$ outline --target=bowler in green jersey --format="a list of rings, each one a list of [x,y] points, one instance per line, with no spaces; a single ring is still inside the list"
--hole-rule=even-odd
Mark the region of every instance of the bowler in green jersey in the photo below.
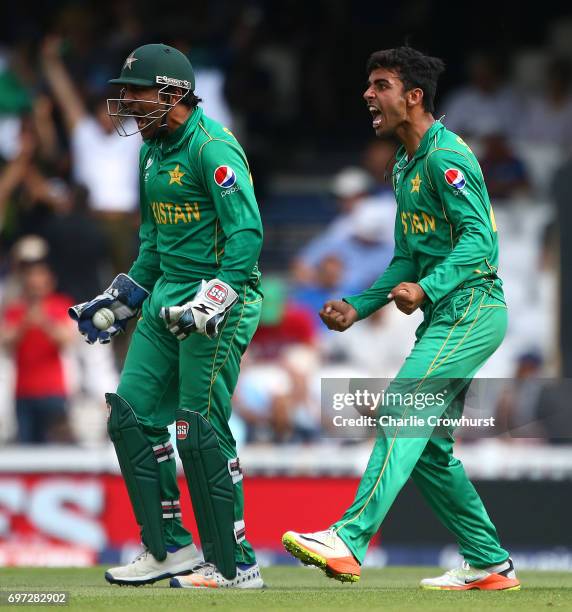
[[[116,393],[105,394],[109,408],[108,432],[113,441],[145,549],[132,563],[107,570],[105,577],[110,584],[140,585],[171,577],[172,588],[261,588],[263,583],[253,549],[247,539],[243,507],[242,472],[229,422],[232,396],[237,382],[241,359],[258,325],[262,300],[257,263],[262,243],[262,226],[248,162],[244,152],[231,131],[205,115],[195,94],[195,76],[189,59],[177,49],[163,44],[148,44],[134,50],[124,61],[119,78],[109,81],[122,87],[118,98],[108,100],[108,110],[122,136],[141,133],[143,140],[140,156],[140,246],[137,259],[126,274],[120,274],[103,294],[88,303],[75,306],[70,312],[88,342],[109,342],[132,319],[138,319]],[[175,422],[178,448],[192,500],[203,556],[199,554],[189,531],[183,526],[173,447],[167,427]],[[94,313],[104,308],[112,311],[113,324],[105,330],[95,324]]]
[[[425,316],[417,331],[415,345],[388,391],[438,391],[441,384],[447,384],[449,393],[443,410],[461,411],[469,381],[501,343],[507,327],[507,312],[498,271],[498,236],[494,215],[478,161],[466,143],[433,117],[437,79],[444,69],[444,63],[407,46],[373,53],[367,64],[368,83],[364,96],[377,137],[395,136],[400,143],[391,177],[397,203],[394,258],[374,285],[360,294],[327,302],[319,315],[328,328],[342,332],[391,301],[407,315],[421,308]],[[459,460],[454,457],[452,430],[443,435],[409,435],[399,427],[381,428],[353,503],[339,520],[323,532],[308,533],[286,532],[283,537],[284,547],[301,561],[321,567],[328,576],[343,581],[357,581],[367,548],[403,485],[411,477],[443,524],[455,535],[464,563],[462,567],[422,581],[422,588],[456,590],[509,590],[521,588],[509,555],[501,546],[495,528]],[[413,414],[395,405],[389,407],[389,415],[402,422]],[[437,416],[427,407],[417,415],[430,414],[430,424]]]

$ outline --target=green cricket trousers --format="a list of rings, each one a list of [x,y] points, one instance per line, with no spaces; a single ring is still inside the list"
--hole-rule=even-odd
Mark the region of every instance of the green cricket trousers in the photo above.
[[[481,568],[507,560],[508,552],[501,547],[496,530],[488,515],[480,498],[467,476],[460,461],[453,456],[452,430],[438,436],[428,434],[417,437],[409,436],[405,429],[397,427],[382,429],[379,433],[353,503],[340,520],[332,526],[359,561],[363,562],[370,540],[377,531],[397,495],[410,476],[440,520],[457,538],[461,556],[474,567]],[[444,386],[449,393],[439,414],[445,414],[455,407],[460,413],[468,382],[501,343],[507,328],[507,312],[505,303],[485,287],[457,290],[436,304],[426,307],[424,320],[417,331],[417,339],[412,351],[388,390],[435,391]],[[392,411],[399,416],[435,413],[435,409],[405,411],[400,407]]]
[[[240,291],[238,300],[219,329],[219,334],[214,340],[195,333],[180,342],[166,328],[159,314],[161,307],[183,304],[193,298],[201,282],[171,283],[162,276],[157,282],[150,297],[145,303],[130,344],[117,393],[131,405],[142,428],[156,454],[169,443],[170,437],[167,427],[175,421],[175,409],[182,408],[198,412],[209,421],[216,432],[221,449],[226,459],[237,457],[236,444],[228,423],[231,413],[231,398],[237,383],[241,359],[255,332],[260,316],[262,296],[258,289],[247,285]],[[179,493],[174,460],[159,461],[161,499],[175,502],[172,508],[178,510]],[[183,527],[179,512],[174,511],[164,519],[165,544],[169,547],[186,546],[192,542],[191,534]],[[254,551],[246,539],[235,545],[235,558],[238,563],[255,563]],[[243,489],[240,481],[234,487],[234,505],[235,521],[243,521]]]

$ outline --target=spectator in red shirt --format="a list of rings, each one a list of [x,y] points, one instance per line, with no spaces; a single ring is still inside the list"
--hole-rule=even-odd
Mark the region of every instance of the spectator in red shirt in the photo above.
[[[3,314],[0,341],[3,347],[11,351],[14,357],[16,380],[15,396],[18,431],[18,441],[24,443],[37,443],[70,441],[66,412],[67,392],[61,353],[75,338],[73,325],[66,313],[72,302],[66,296],[55,293],[56,279],[45,260],[19,262],[17,272],[21,285],[21,296],[7,304]]]
[[[264,299],[260,323],[251,343],[250,351],[256,360],[275,360],[279,358],[283,349],[288,346],[295,344],[314,345],[316,341],[316,332],[312,312],[303,306],[288,302],[286,285],[282,280],[270,278],[264,280],[262,288],[264,295]]]

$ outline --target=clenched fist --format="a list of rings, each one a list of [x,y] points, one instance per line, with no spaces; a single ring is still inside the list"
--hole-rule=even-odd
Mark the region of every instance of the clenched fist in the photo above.
[[[422,287],[416,283],[402,282],[392,289],[388,296],[389,299],[393,299],[398,309],[408,315],[412,314],[424,301],[426,299],[426,295]]]
[[[341,300],[330,300],[324,304],[324,306],[319,314],[321,319],[328,328],[335,331],[344,331],[356,322],[358,318],[358,314],[354,307],[347,303]]]

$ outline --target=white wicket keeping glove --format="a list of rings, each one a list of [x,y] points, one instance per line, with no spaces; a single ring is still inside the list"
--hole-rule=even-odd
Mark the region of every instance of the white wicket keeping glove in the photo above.
[[[160,314],[170,332],[174,334],[179,340],[183,340],[195,332],[213,339],[218,333],[218,329],[226,314],[238,299],[238,294],[227,284],[217,279],[214,279],[208,282],[203,280],[200,288],[192,300],[180,306],[162,307]]]

